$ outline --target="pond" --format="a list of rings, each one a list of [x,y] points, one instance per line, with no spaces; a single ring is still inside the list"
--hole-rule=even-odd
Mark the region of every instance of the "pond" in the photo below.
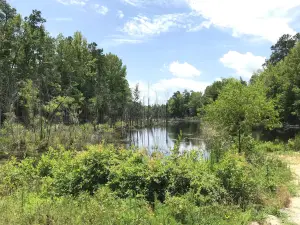
[[[166,125],[132,130],[128,131],[124,133],[120,136],[111,138],[111,143],[123,144],[128,148],[132,146],[143,149],[147,149],[149,153],[156,151],[161,152],[165,154],[170,154],[170,150],[173,149],[181,130],[182,132],[182,138],[179,144],[179,148],[180,152],[194,150],[201,150],[206,159],[209,155],[201,129],[200,125],[200,121],[181,121],[175,123],[173,122]],[[295,130],[276,130],[272,131],[254,131],[253,136],[256,140],[269,141],[273,141],[277,139],[281,141],[287,142],[287,140],[295,135]]]
[[[183,121],[182,122],[170,123],[164,126],[153,127],[149,128],[145,128],[137,130],[132,130],[127,133],[125,139],[128,148],[133,145],[139,148],[146,148],[150,153],[154,151],[158,151],[162,152],[166,154],[170,153],[170,151],[174,146],[179,135],[182,130],[182,138],[179,144],[179,151],[187,151],[195,149],[202,150],[205,154],[205,144],[203,139],[201,136],[200,122],[194,121],[189,122]]]

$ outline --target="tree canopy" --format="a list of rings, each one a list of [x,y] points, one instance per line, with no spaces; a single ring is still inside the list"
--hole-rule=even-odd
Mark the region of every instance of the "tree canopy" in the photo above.
[[[214,102],[208,105],[205,109],[206,113],[205,116],[205,120],[215,127],[215,129],[225,130],[227,132],[232,136],[236,136],[238,140],[239,151],[241,152],[242,136],[245,135],[251,134],[252,129],[256,126],[262,126],[266,128],[273,128],[278,125],[278,116],[272,101],[267,99],[263,86],[257,82],[256,84],[247,86],[236,80],[230,80],[223,89],[218,99]]]
[[[266,66],[269,65],[275,65],[280,61],[284,59],[290,52],[291,49],[295,47],[295,45],[299,42],[300,38],[300,33],[297,33],[297,34],[293,36],[288,34],[284,34],[284,35],[280,37],[276,44],[272,45],[271,48],[272,53],[271,54],[270,58],[267,60],[266,61],[264,65]]]
[[[40,117],[41,121],[52,116],[48,106],[57,104],[53,120],[61,120],[69,124],[72,113],[77,115],[79,121],[86,122],[90,121],[105,122],[110,118],[115,121],[125,117],[125,109],[131,101],[131,93],[127,79],[127,69],[119,57],[111,53],[103,54],[103,49],[99,48],[95,42],[89,43],[80,32],[76,32],[73,36],[65,37],[61,34],[54,38],[46,31],[44,26],[46,22],[40,11],[33,10],[31,14],[23,19],[6,1],[1,0],[0,5],[1,12],[0,17],[0,116],[2,120],[9,111],[15,113],[18,119],[26,123],[32,118]],[[73,104],[64,104],[66,99],[70,100]]]

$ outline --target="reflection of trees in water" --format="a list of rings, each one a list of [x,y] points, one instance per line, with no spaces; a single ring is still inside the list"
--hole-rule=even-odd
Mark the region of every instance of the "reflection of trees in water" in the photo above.
[[[200,124],[199,122],[182,122],[180,123],[171,125],[167,127],[167,132],[171,139],[176,140],[181,130],[182,132],[183,138],[182,142],[186,142],[185,143],[187,146],[190,145],[198,146],[200,141],[199,139],[201,135]]]
[[[190,122],[188,123],[170,124],[164,127],[156,127],[141,129],[136,131],[132,131],[128,136],[130,143],[138,147],[146,148],[150,151],[157,149],[161,151],[167,151],[174,147],[175,142],[182,129],[183,135],[182,140],[180,144],[180,150],[188,150],[196,148],[201,148],[203,143],[200,139],[200,124],[195,122]],[[133,139],[130,142],[130,137]]]

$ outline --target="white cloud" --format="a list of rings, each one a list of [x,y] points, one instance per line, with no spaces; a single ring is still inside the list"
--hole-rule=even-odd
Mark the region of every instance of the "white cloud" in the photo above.
[[[232,30],[232,35],[238,37],[245,35],[248,35],[261,38],[275,43],[281,35],[286,33],[293,34],[296,32],[290,27],[289,23],[295,19],[290,12],[290,10],[300,7],[300,0],[290,0],[286,1],[278,0],[254,0],[250,1],[236,0],[186,0],[192,10],[196,12],[210,23],[219,28],[228,28]]]
[[[224,55],[220,60],[223,64],[225,67],[233,69],[236,71],[236,75],[242,76],[249,79],[255,71],[261,68],[263,63],[264,63],[266,58],[261,56],[256,56],[249,52],[242,54],[238,52],[234,51],[230,51]]]
[[[163,79],[153,85],[153,88],[158,91],[165,92],[171,92],[170,94],[178,90],[184,90],[184,89],[196,91],[202,91],[202,93],[209,84],[208,82],[204,82],[198,81],[192,79],[176,78],[172,78],[170,79]]]
[[[158,0],[121,0],[126,3],[138,7],[145,7],[151,5],[163,6],[186,5],[192,9],[192,13],[178,14],[158,15],[151,18],[140,15],[134,18],[126,24],[122,30],[126,33],[133,35],[145,36],[158,35],[164,32],[168,32],[175,28],[185,29],[185,31],[193,32],[213,26],[223,29],[227,29],[231,30],[234,37],[241,37],[245,36],[257,40],[266,40],[275,43],[281,35],[288,33],[293,35],[297,32],[289,25],[293,22],[295,22],[300,8],[300,0],[290,0],[286,1],[278,0],[254,0],[250,1],[236,0]]]
[[[193,66],[186,62],[182,63],[182,64],[177,61],[173,62],[169,65],[169,70],[174,76],[184,78],[189,78],[193,77],[200,76],[201,72]]]
[[[172,27],[179,27],[183,25],[181,22],[183,16],[184,18],[184,14],[167,14],[160,16],[156,16],[152,19],[149,18],[145,16],[140,15],[136,17],[135,17],[130,21],[125,24],[123,29],[121,30],[131,36],[141,37],[157,35],[161,33],[169,31]]]
[[[203,22],[199,25],[192,27],[189,29],[188,28],[188,32],[196,32],[204,28],[209,29],[212,24],[210,21],[205,21]]]
[[[109,10],[106,6],[102,6],[98,4],[94,4],[94,8],[96,12],[100,14],[105,15],[107,14]]]
[[[116,35],[110,35],[112,36],[108,36],[100,43],[98,44],[106,48],[112,47],[116,47],[123,44],[138,44],[143,43],[143,40],[133,38],[124,36]]]
[[[173,30],[183,29],[188,30],[193,30],[198,24],[196,17],[199,19],[198,15],[192,12],[193,13],[177,13],[173,14],[155,15],[152,19],[142,15],[138,15],[127,22],[121,30],[122,31],[130,36],[141,38],[158,35],[162,33],[169,32]],[[209,27],[206,23],[203,27]]]
[[[143,98],[146,104],[147,104],[148,99],[148,95],[150,100],[150,104],[159,103],[161,104],[166,102],[173,94],[175,92],[179,90],[179,91],[188,90],[199,91],[204,92],[206,87],[211,83],[198,81],[192,79],[176,78],[172,78],[170,79],[163,79],[153,84],[148,83],[140,80],[138,81],[132,82],[134,81],[129,81],[130,86],[132,90],[134,89],[136,84],[139,84],[140,96],[143,103]]]
[[[137,7],[141,7],[149,5],[153,5],[168,6],[172,5],[175,6],[179,6],[185,4],[185,0],[120,0],[123,2],[130,5]]]
[[[186,62],[180,64],[177,60],[169,64],[171,65],[164,64],[160,71],[164,73],[168,71],[172,73],[175,77],[168,79],[162,79],[156,82],[151,84],[140,80],[135,82],[129,81],[130,86],[133,90],[138,82],[142,98],[144,97],[147,102],[148,96],[149,96],[151,104],[158,103],[164,103],[172,96],[174,92],[178,91],[188,90],[199,91],[204,92],[206,88],[211,83],[196,80],[193,78],[200,76],[201,72],[193,66]]]
[[[141,40],[131,39],[115,38],[111,40],[117,44],[135,44],[142,43],[142,42]]]
[[[78,5],[85,6],[86,4],[89,0],[57,0],[58,2],[63,4],[66,5]]]
[[[61,17],[63,18],[56,18],[53,20],[57,21],[61,22],[59,21],[64,22],[69,22],[73,21],[73,19],[69,17],[64,17],[66,18]]]
[[[137,81],[129,81],[129,83],[131,90],[134,90],[137,84],[139,85],[140,95],[140,101],[145,104],[149,103],[148,102],[148,98],[149,96],[150,104],[159,103],[163,103],[166,101],[167,97],[164,93],[160,93],[156,90],[154,88],[151,84],[144,81],[139,80]]]
[[[124,15],[123,11],[119,10],[117,13],[117,15],[120,19],[124,18],[125,15]]]

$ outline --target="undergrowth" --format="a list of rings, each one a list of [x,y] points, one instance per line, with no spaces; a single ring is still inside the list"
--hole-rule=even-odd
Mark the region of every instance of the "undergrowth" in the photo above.
[[[237,154],[235,149],[228,151],[219,162],[214,164],[203,158],[202,153],[198,151],[187,152],[179,154],[175,152],[168,156],[156,152],[150,155],[145,151],[133,149],[128,150],[110,145],[90,145],[83,151],[67,150],[63,147],[52,148],[40,156],[28,157],[21,161],[13,158],[1,166],[0,175],[0,224],[7,224],[213,224],[247,224],[252,220],[261,220],[266,213],[277,213],[279,209],[288,204],[290,183],[292,175],[286,164],[275,158],[267,157],[258,151],[247,154]]]

